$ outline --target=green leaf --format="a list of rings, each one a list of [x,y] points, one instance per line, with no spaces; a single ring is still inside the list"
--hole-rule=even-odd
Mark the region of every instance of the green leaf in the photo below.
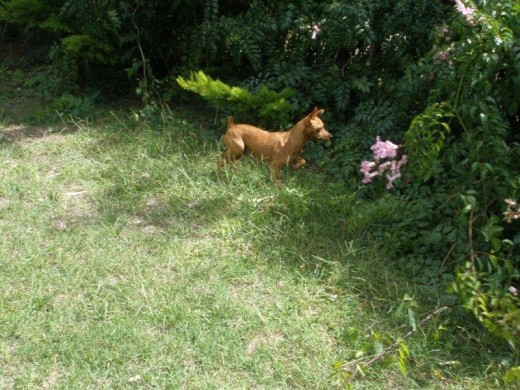
[[[410,352],[408,347],[406,343],[402,340],[401,340],[399,344],[398,355],[398,359],[397,363],[400,370],[403,375],[406,376],[407,374],[407,361],[410,355]]]
[[[476,208],[477,201],[475,196],[471,195],[460,195],[460,196],[464,203],[463,213],[467,213],[471,211],[474,211]]]
[[[407,365],[406,361],[400,358],[399,358],[397,362],[398,367],[401,373],[405,376],[407,375]]]
[[[500,243],[499,238],[504,229],[505,228],[499,225],[498,226],[499,220],[497,216],[493,216],[488,219],[486,223],[481,230],[481,232],[485,238],[487,242],[493,242],[494,240],[498,240],[500,245]]]
[[[505,373],[504,377],[504,381],[507,385],[511,385],[515,384],[520,385],[520,366],[517,366],[510,369]]]
[[[416,316],[416,315],[413,309],[412,308],[408,308],[408,315],[409,323],[415,333],[416,329],[417,331]]]

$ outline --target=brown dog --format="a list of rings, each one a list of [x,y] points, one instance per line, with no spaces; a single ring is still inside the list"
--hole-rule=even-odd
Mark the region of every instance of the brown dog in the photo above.
[[[218,163],[218,168],[229,162],[234,162],[248,151],[254,156],[270,163],[273,180],[278,181],[281,167],[285,164],[290,164],[294,170],[301,168],[305,164],[305,160],[299,155],[303,149],[305,143],[311,139],[329,140],[332,136],[325,128],[323,123],[319,117],[325,111],[315,108],[311,113],[301,120],[291,129],[285,132],[269,132],[247,124],[234,124],[232,117],[228,117],[228,126],[223,138],[226,149]]]

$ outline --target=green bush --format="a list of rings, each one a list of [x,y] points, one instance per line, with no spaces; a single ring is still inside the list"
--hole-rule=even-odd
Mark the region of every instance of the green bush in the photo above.
[[[456,288],[464,304],[492,332],[518,343],[520,326],[520,316],[517,297],[507,291],[511,287],[516,288],[520,282],[520,263],[518,221],[508,224],[502,218],[507,198],[518,199],[520,184],[519,112],[520,90],[520,25],[519,21],[520,5],[514,0],[491,4],[484,2],[467,15],[455,14],[450,23],[438,29],[436,45],[429,55],[431,62],[424,61],[423,69],[428,71],[432,84],[427,108],[412,121],[405,135],[405,143],[410,162],[409,177],[419,185],[435,189],[432,200],[443,199],[428,213],[442,215],[442,221],[431,220],[425,227],[428,231],[443,233],[439,244],[430,248],[429,255],[439,259],[446,258],[457,270]],[[410,189],[408,193],[417,201],[423,196]],[[445,229],[456,232],[457,240],[453,241]],[[451,243],[454,247],[451,252],[446,250]],[[470,265],[469,271],[463,264],[467,261]]]
[[[151,82],[155,73],[161,79],[173,69],[189,64],[195,66],[201,61],[203,51],[194,44],[200,31],[198,27],[204,18],[200,11],[206,1],[159,1],[151,2],[140,0],[124,2],[113,0],[93,1],[81,0],[74,1],[62,0],[0,0],[0,21],[22,27],[20,37],[26,44],[28,58],[38,51],[44,54],[34,58],[38,65],[45,65],[52,74],[53,69],[74,68],[74,74],[66,74],[60,84],[46,91],[45,95],[55,97],[64,93],[75,93],[74,89],[98,90],[106,94],[127,93],[130,87],[135,87],[143,78]]]
[[[74,96],[69,94],[63,94],[62,96],[55,98],[53,102],[52,107],[60,116],[67,116],[78,117],[82,118],[89,119],[90,115],[94,112],[94,104],[91,98],[89,97]]]
[[[270,125],[283,124],[288,123],[294,110],[292,106],[287,100],[293,93],[288,87],[278,93],[270,90],[263,85],[256,93],[252,93],[243,88],[237,87],[232,87],[219,80],[215,80],[200,71],[191,74],[190,78],[177,77],[176,82],[184,89],[196,93],[211,104],[218,109],[224,109],[228,112],[235,114],[239,120],[247,120],[258,123],[265,123]]]

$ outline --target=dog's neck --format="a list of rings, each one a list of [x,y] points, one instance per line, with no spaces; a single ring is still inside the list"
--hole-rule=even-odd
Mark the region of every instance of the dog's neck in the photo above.
[[[304,145],[308,140],[309,138],[306,133],[306,128],[308,120],[308,117],[305,117],[293,126],[290,130],[286,132],[287,136],[287,140],[285,144],[282,148],[282,150],[289,153],[283,153],[289,158],[291,158],[291,155],[297,155],[302,150]]]
[[[302,119],[291,128],[288,132],[289,133],[288,142],[297,143],[301,143],[303,147],[303,145],[309,138],[306,131],[305,132],[308,121],[308,117],[306,117]]]

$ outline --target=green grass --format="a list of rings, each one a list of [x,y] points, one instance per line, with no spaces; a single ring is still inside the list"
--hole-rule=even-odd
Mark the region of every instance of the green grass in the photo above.
[[[308,168],[297,173],[284,171],[282,186],[271,184],[267,167],[248,158],[217,176],[214,169],[219,152],[217,138],[203,122],[180,120],[180,112],[166,125],[136,127],[110,113],[93,123],[76,122],[74,126],[57,123],[39,128],[27,124],[15,103],[26,104],[11,95],[0,119],[0,232],[0,388],[187,388],[191,389],[284,388],[331,389],[346,385],[333,369],[334,363],[352,359],[376,331],[396,338],[408,331],[407,322],[394,313],[403,294],[417,295],[418,286],[398,270],[388,256],[369,239],[370,222],[351,217],[358,204],[354,191]],[[468,322],[460,322],[434,340],[440,326],[456,320],[445,317],[432,320],[415,336],[407,340],[411,353],[407,377],[402,375],[395,364],[373,366],[353,384],[354,388],[378,389],[399,388],[503,388],[500,375],[511,363],[506,350],[495,340],[486,338]]]

